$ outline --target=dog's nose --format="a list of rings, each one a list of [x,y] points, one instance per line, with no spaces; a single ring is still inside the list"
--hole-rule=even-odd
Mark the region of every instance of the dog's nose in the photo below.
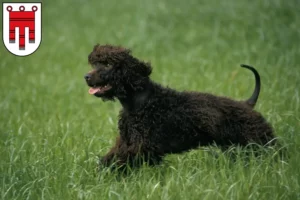
[[[87,74],[84,76],[85,80],[89,80],[91,77],[91,75],[89,74]]]

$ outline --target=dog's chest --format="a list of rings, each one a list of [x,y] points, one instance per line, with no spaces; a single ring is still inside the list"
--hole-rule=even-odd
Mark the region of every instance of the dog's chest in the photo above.
[[[118,125],[120,133],[121,136],[129,140],[146,137],[150,134],[151,128],[152,126],[153,128],[155,124],[157,120],[157,118],[155,121],[151,113],[142,113],[144,112],[136,113],[127,113],[121,112],[120,115]]]

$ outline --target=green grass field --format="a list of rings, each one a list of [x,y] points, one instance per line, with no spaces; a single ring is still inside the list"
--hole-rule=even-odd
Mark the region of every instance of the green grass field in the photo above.
[[[289,199],[293,200],[300,199],[300,77],[300,2],[296,0],[268,0],[242,1],[195,0],[185,1],[179,0],[125,1],[109,0],[95,1],[72,0],[66,1],[52,0],[43,2],[43,35],[41,47],[32,55],[25,57],[15,57],[9,53],[1,43],[0,48],[0,199],[66,199],[117,199],[140,200],[144,199],[183,200],[221,200],[233,199],[242,200]],[[245,161],[242,150],[234,161],[222,153],[216,156],[204,148],[179,155],[168,155],[163,164],[152,168],[144,166],[139,170],[135,170],[125,177],[104,169],[99,172],[95,172],[97,156],[105,154],[113,144],[118,133],[117,126],[118,113],[120,106],[118,102],[106,102],[89,95],[83,76],[90,69],[87,63],[87,56],[95,43],[111,43],[131,48],[135,56],[146,61],[151,61],[153,68],[152,78],[163,85],[182,90],[192,90],[208,92],[218,95],[223,95],[242,100],[250,97],[254,86],[254,78],[251,72],[239,67],[241,63],[255,65],[262,77],[262,89],[256,108],[272,123],[277,135],[288,150],[289,158],[282,160],[276,159],[277,151],[271,150],[259,157],[251,157]]]

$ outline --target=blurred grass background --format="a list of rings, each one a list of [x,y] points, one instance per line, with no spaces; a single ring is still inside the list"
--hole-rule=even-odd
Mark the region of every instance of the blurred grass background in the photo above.
[[[64,1],[52,0],[43,2],[43,18],[42,43],[35,53],[26,57],[17,57],[9,53],[1,43],[0,48],[0,199],[176,199],[300,199],[300,170],[299,166],[300,124],[299,104],[300,72],[300,0],[290,0],[220,1],[216,0],[164,1],[156,0],[148,1],[134,0],[128,1],[106,0],[98,1],[68,0]],[[89,95],[83,76],[90,69],[87,63],[87,56],[95,43],[121,45],[131,49],[136,57],[152,63],[153,69],[152,79],[164,85],[181,90],[193,90],[228,96],[237,99],[246,99],[251,95],[254,85],[254,78],[251,72],[238,67],[242,63],[252,65],[258,69],[262,79],[262,90],[256,107],[273,125],[276,133],[287,146],[290,157],[287,161],[279,161],[273,158],[276,153],[260,158],[254,158],[245,163],[242,158],[233,162],[221,153],[218,158],[203,150],[196,150],[185,154],[168,156],[164,165],[153,168],[144,167],[123,178],[104,170],[99,173],[95,172],[97,155],[103,155],[113,145],[117,130],[117,117],[120,106],[118,102],[103,102]]]

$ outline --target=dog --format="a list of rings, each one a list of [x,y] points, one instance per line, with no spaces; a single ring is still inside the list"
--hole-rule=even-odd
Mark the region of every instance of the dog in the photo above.
[[[129,49],[118,46],[96,44],[88,57],[88,61],[92,68],[84,77],[89,88],[89,93],[104,100],[118,100],[122,106],[119,116],[118,126],[119,132],[116,143],[106,155],[100,159],[100,165],[105,166],[113,165],[120,167],[125,165],[138,166],[145,162],[152,166],[161,162],[163,157],[167,154],[184,152],[201,146],[216,145],[224,149],[233,145],[246,146],[252,143],[260,145],[267,145],[274,141],[273,129],[261,114],[253,109],[257,101],[260,91],[260,77],[258,73],[253,67],[246,65],[240,65],[254,72],[256,83],[255,89],[251,97],[245,101],[238,101],[225,97],[215,96],[211,94],[189,91],[177,91],[154,82],[149,77],[152,71],[151,65],[134,57]]]

